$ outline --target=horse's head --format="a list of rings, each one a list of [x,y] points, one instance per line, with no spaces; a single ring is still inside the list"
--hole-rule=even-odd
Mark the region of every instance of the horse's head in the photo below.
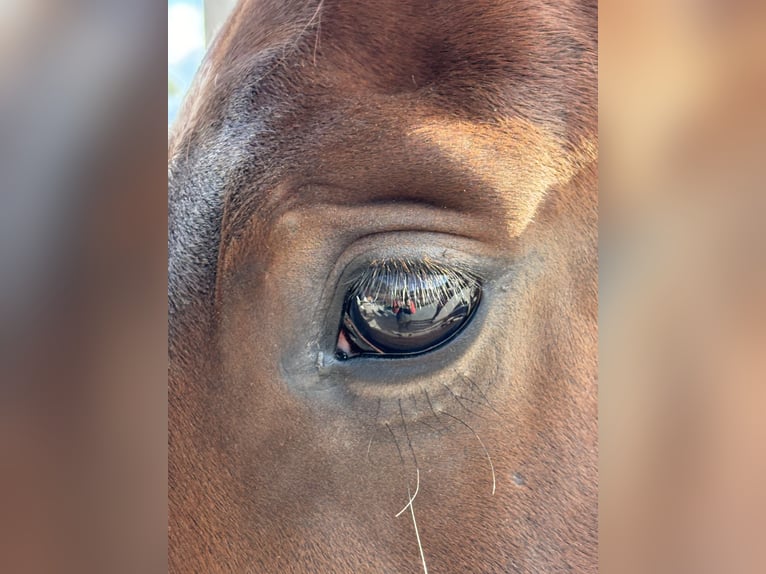
[[[335,572],[488,572],[596,571],[597,517],[596,324],[597,288],[596,203],[596,8],[594,2],[397,1],[242,1],[214,42],[174,130],[170,153],[169,301],[170,305],[170,571]]]

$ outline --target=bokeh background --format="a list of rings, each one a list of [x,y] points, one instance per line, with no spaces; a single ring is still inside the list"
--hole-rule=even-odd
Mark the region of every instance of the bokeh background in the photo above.
[[[600,516],[602,571],[646,573],[766,572],[766,553],[762,533],[766,532],[766,416],[766,228],[762,221],[766,208],[766,3],[749,1],[670,2],[655,0],[633,3],[610,0],[600,2],[600,219]]]
[[[200,55],[199,16],[184,15],[179,3],[146,0],[7,0],[0,5],[0,572],[152,572],[166,570],[166,130],[189,78],[176,75]],[[754,0],[600,2],[600,501],[601,572],[766,573],[766,4]],[[171,40],[173,4],[190,26]],[[168,73],[160,61],[168,50]]]

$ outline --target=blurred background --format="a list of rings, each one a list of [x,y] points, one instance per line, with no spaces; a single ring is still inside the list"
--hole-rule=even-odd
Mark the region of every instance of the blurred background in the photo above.
[[[148,0],[5,0],[0,7],[0,359],[0,572],[150,572],[165,570],[166,526],[167,128],[217,21],[193,2],[158,3]],[[766,210],[766,3],[746,0],[689,2],[649,0],[637,3],[602,0],[600,7],[600,286],[601,572],[704,573],[766,572],[766,454],[766,241],[763,220]],[[167,76],[160,61],[168,50]]]
[[[766,3],[751,1],[668,2],[655,0],[633,3],[605,0],[599,5],[600,237],[600,519],[602,572],[766,572],[766,552],[762,533],[766,532],[766,416],[766,227],[762,222],[766,207]]]
[[[203,0],[168,0],[168,121],[169,127],[177,114],[180,103],[188,88],[204,53],[205,45],[204,14]]]
[[[167,119],[164,56],[167,49],[167,9],[153,0],[7,0],[0,3],[0,297],[0,572],[152,572],[166,569],[166,518],[167,434],[166,371]]]
[[[168,126],[170,127],[178,112],[180,104],[189,87],[204,54],[206,46],[223,24],[237,0],[168,0]]]

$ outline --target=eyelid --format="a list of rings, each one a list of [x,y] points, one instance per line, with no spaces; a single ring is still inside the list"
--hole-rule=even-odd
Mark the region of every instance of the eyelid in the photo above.
[[[316,316],[317,324],[322,325],[317,344],[313,347],[328,357],[332,356],[336,347],[341,312],[347,291],[373,261],[398,259],[413,260],[429,259],[464,270],[481,279],[484,288],[495,280],[498,269],[507,268],[506,257],[513,256],[513,252],[496,253],[480,241],[462,236],[425,230],[394,230],[377,233],[367,233],[356,237],[331,257],[326,263],[329,268],[325,282],[321,286],[318,296],[322,302]]]

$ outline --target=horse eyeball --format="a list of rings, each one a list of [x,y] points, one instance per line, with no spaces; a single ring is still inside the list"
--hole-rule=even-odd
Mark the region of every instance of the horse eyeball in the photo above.
[[[344,303],[340,329],[335,354],[342,360],[358,355],[403,356],[424,353],[444,344],[458,333],[471,319],[480,301],[482,290],[478,278],[464,270],[428,261],[385,260],[371,263],[347,293]]]

